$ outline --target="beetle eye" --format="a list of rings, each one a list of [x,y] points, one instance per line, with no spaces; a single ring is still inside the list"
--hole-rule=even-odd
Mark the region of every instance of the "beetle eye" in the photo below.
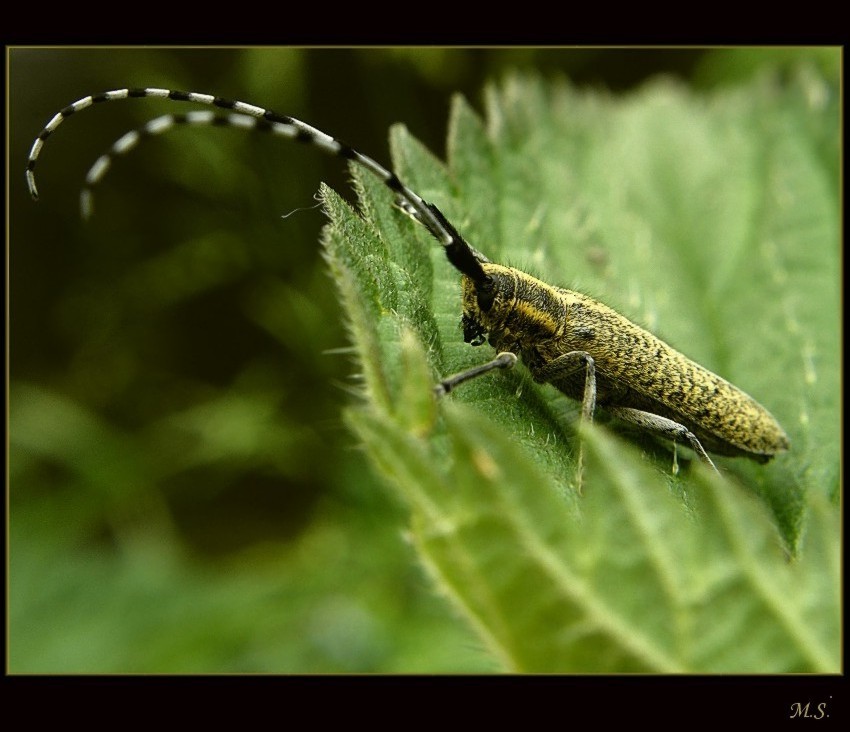
[[[491,308],[495,299],[495,290],[478,290],[476,294],[477,296],[477,302],[479,309],[483,312],[488,312]]]

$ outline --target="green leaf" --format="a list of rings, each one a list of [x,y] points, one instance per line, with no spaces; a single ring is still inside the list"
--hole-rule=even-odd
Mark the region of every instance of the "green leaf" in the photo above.
[[[427,234],[392,208],[392,194],[367,173],[354,169],[364,219],[328,191],[324,193],[332,223],[325,234],[326,253],[342,298],[364,381],[363,403],[347,415],[373,462],[410,506],[412,540],[435,582],[479,633],[506,669],[527,671],[794,672],[838,670],[837,496],[839,459],[839,229],[837,168],[827,152],[838,147],[837,88],[806,68],[786,84],[767,76],[741,87],[700,94],[660,80],[622,99],[517,75],[486,91],[486,123],[461,99],[452,108],[448,170],[399,127],[392,132],[395,167],[408,186],[439,207],[475,247],[492,259],[601,299],[750,393],[774,413],[790,436],[792,449],[764,467],[741,459],[717,460],[726,479],[707,476],[694,464],[673,478],[669,451],[643,439],[640,450],[595,430],[587,436],[586,498],[576,497],[577,405],[550,387],[535,385],[522,368],[474,380],[437,406],[415,396],[440,374],[450,374],[489,358],[488,350],[464,345],[459,330],[459,277]]]
[[[465,614],[506,670],[528,672],[681,673],[835,672],[839,667],[838,562],[837,515],[821,505],[811,526],[818,543],[801,562],[786,563],[777,550],[776,533],[764,509],[743,492],[700,469],[694,487],[698,505],[690,510],[666,489],[664,476],[634,457],[634,449],[601,433],[589,433],[588,489],[580,513],[566,501],[543,469],[489,420],[469,410],[448,409],[446,416],[455,451],[439,471],[426,443],[396,430],[391,422],[361,409],[348,416],[382,473],[402,490],[412,510],[411,531],[415,546],[439,588]]]

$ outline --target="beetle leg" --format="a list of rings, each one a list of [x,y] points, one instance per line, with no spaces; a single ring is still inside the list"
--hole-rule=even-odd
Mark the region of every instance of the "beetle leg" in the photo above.
[[[592,422],[595,410],[597,391],[594,359],[589,353],[582,351],[571,351],[532,369],[532,373],[535,379],[540,382],[555,382],[560,378],[584,369],[585,375],[581,417],[584,422]],[[577,491],[581,496],[584,470],[583,444],[579,438],[577,462]]]
[[[448,393],[460,384],[497,368],[506,369],[512,368],[517,363],[517,356],[510,352],[502,352],[490,361],[459,373],[445,378],[434,387],[434,393],[438,398]]]
[[[719,471],[695,435],[684,426],[670,419],[644,411],[631,408],[606,406],[606,411],[618,418],[642,428],[677,442],[686,440],[702,461],[712,468],[719,475]]]
[[[571,351],[532,369],[532,373],[536,381],[546,383],[552,383],[563,377],[585,368],[585,383],[582,401],[582,419],[588,422],[592,422],[596,403],[596,387],[595,364],[593,357],[589,353],[582,351]]]

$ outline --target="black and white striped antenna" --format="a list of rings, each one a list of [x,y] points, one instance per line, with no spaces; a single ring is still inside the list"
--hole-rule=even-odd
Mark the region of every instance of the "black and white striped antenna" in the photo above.
[[[81,204],[84,217],[91,212],[91,189],[102,179],[114,158],[130,151],[145,136],[160,134],[179,124],[228,126],[265,131],[314,146],[330,154],[356,163],[376,176],[395,194],[398,205],[419,222],[441,243],[451,264],[481,287],[489,289],[490,279],[481,266],[487,259],[468,244],[436,206],[424,200],[404,184],[395,173],[343,142],[297,119],[248,103],[205,94],[156,88],[127,88],[108,91],[79,99],[55,114],[38,135],[29,153],[26,177],[32,199],[39,200],[35,177],[35,168],[45,142],[68,117],[98,103],[135,98],[157,98],[208,105],[230,111],[228,115],[218,115],[211,111],[193,112],[177,115],[164,115],[153,120],[141,128],[123,135],[89,170],[81,196]]]

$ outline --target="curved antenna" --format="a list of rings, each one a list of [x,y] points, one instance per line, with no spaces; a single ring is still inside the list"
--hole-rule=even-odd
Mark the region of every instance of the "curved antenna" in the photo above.
[[[273,132],[278,130],[278,134],[286,134],[279,131],[281,127],[247,115],[236,113],[221,115],[211,110],[202,110],[178,114],[167,114],[154,118],[138,128],[126,133],[113,143],[107,151],[96,159],[87,172],[84,184],[80,192],[80,207],[81,217],[87,221],[93,213],[93,189],[100,184],[112,165],[113,159],[127,154],[136,148],[143,139],[162,134],[178,126],[221,126]]]
[[[487,259],[469,245],[438,209],[404,185],[395,173],[343,142],[297,119],[252,104],[205,94],[156,88],[129,88],[108,91],[82,98],[56,113],[38,135],[29,153],[26,175],[29,191],[34,200],[39,199],[34,171],[45,142],[68,117],[97,103],[133,98],[161,98],[176,101],[204,104],[232,111],[231,115],[224,116],[210,115],[192,118],[192,124],[220,124],[249,128],[245,118],[253,119],[252,129],[269,131],[300,142],[310,144],[330,154],[353,161],[379,178],[395,195],[402,209],[422,224],[442,245],[451,264],[479,285],[489,289],[491,280],[480,264]],[[167,115],[153,121],[140,130],[123,135],[107,153],[98,159],[87,177],[88,196],[84,187],[81,204],[90,207],[90,189],[105,173],[113,157],[132,149],[144,133],[157,134],[181,123],[189,123],[190,115]]]

